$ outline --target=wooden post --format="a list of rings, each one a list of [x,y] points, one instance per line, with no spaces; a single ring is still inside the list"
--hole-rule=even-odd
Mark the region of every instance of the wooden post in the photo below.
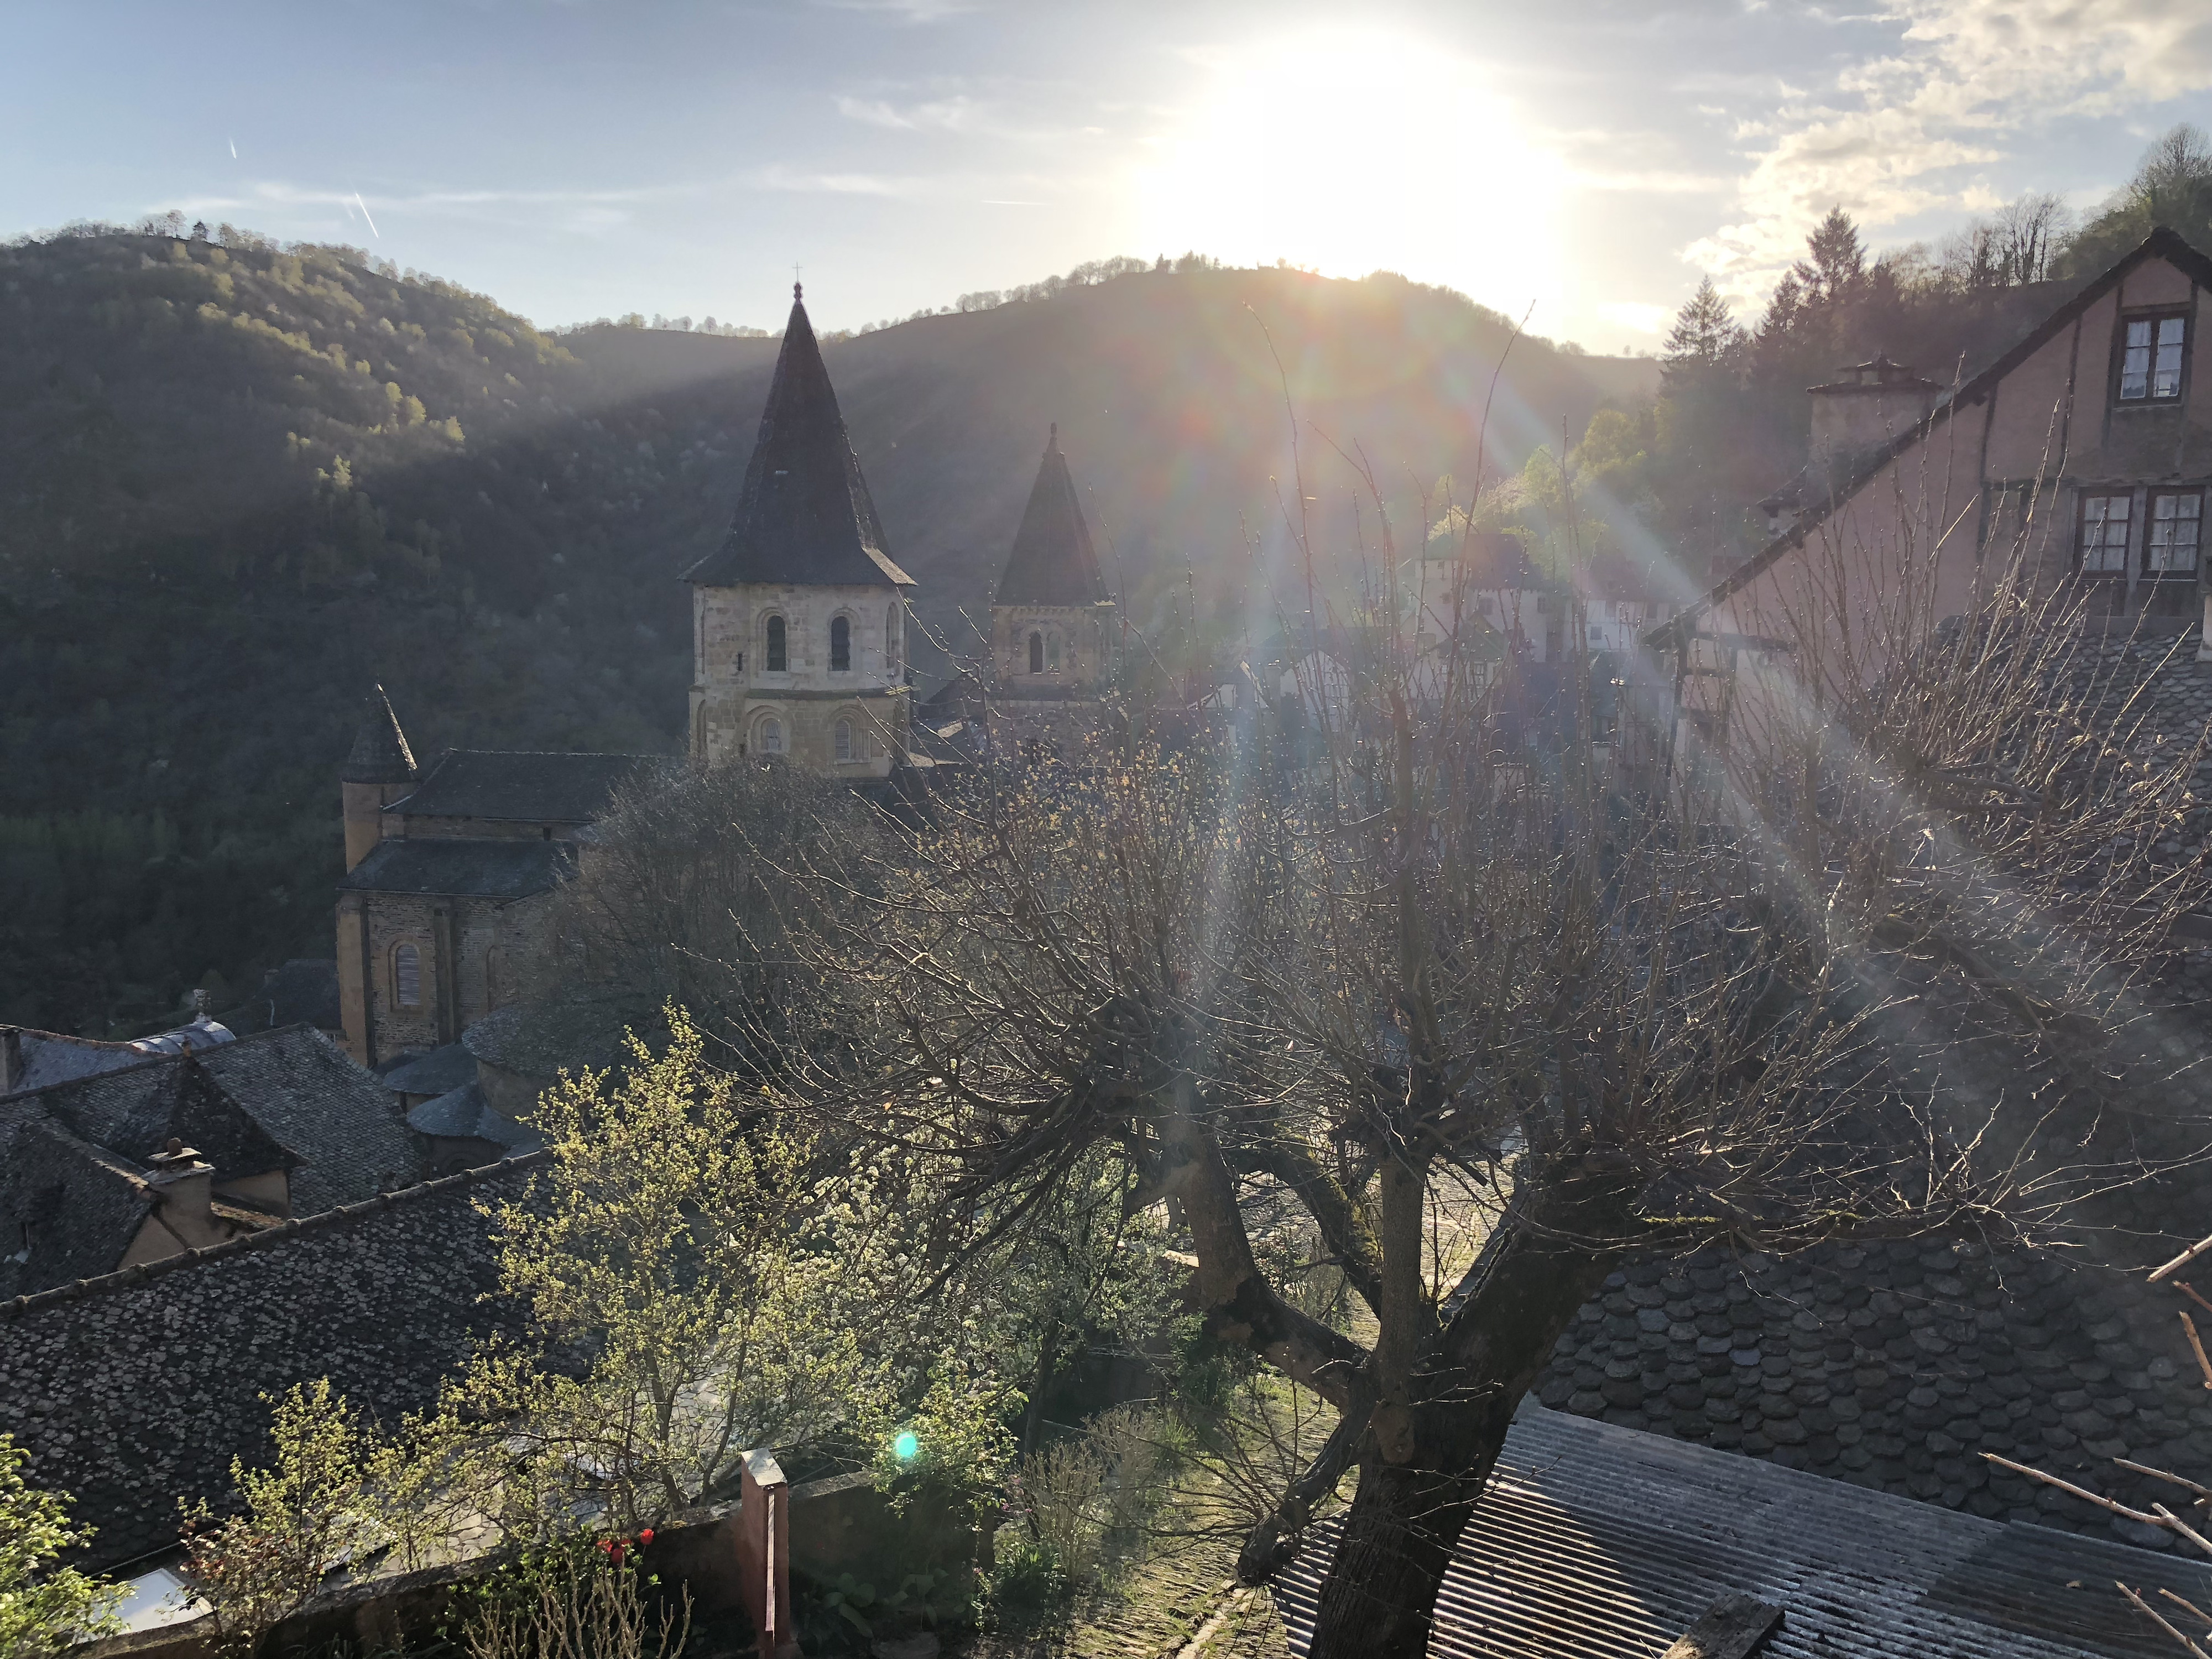
[[[761,1659],[797,1659],[799,1650],[792,1626],[789,1577],[788,1485],[777,1461],[765,1450],[744,1454],[737,1540],[741,1597],[756,1631]]]

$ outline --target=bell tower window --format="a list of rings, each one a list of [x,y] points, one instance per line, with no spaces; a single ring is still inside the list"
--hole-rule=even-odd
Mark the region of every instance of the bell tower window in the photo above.
[[[830,630],[830,665],[831,672],[851,672],[851,623],[846,616],[837,616],[831,620]]]
[[[1044,641],[1042,633],[1032,632],[1028,638],[1028,672],[1034,676],[1044,672]]]
[[[765,668],[768,672],[787,672],[787,664],[786,619],[780,615],[772,615],[766,620],[766,648]]]
[[[401,1007],[413,1008],[421,1006],[422,997],[420,951],[414,944],[401,944],[395,950],[392,960],[395,1002]]]

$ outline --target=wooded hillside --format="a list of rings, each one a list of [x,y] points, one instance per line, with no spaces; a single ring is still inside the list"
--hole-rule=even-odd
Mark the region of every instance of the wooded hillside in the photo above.
[[[720,535],[734,501],[777,342],[613,326],[550,337],[482,296],[338,249],[280,248],[239,233],[173,236],[100,231],[0,247],[0,1020],[93,1033],[143,1030],[168,1018],[193,984],[215,981],[219,1006],[288,956],[326,953],[340,850],[335,778],[366,685],[386,683],[422,760],[451,745],[671,750],[680,743],[689,676],[688,596],[676,574]],[[923,622],[962,650],[1013,532],[1049,422],[1057,420],[1117,583],[1142,624],[1191,599],[1216,632],[1266,620],[1245,536],[1277,552],[1289,473],[1284,378],[1308,430],[1308,488],[1349,542],[1348,474],[1327,442],[1363,449],[1407,495],[1446,474],[1472,481],[1484,404],[1510,325],[1455,295],[1386,277],[1334,283],[1290,270],[1148,271],[831,341],[828,359],[896,556],[919,580]],[[1528,338],[1513,346],[1490,423],[1488,470],[1510,472],[1538,445],[1580,430],[1602,400],[1651,392],[1655,363],[1583,357]]]

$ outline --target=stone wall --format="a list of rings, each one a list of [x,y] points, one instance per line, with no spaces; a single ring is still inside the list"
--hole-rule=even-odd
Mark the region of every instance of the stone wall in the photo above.
[[[760,586],[695,588],[695,673],[692,699],[692,753],[710,763],[758,751],[760,720],[771,715],[782,724],[786,755],[796,763],[836,775],[885,775],[907,746],[908,699],[902,687],[906,647],[903,601],[892,586]],[[833,672],[830,666],[830,623],[842,614],[851,626],[850,669]],[[787,667],[775,674],[767,670],[767,621],[778,615],[786,622]],[[851,723],[855,758],[840,764],[835,756],[835,731],[840,719]]]

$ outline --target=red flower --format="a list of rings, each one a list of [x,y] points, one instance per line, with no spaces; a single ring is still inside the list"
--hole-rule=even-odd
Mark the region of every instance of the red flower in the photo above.
[[[654,1538],[654,1529],[648,1528],[641,1530],[637,1541],[641,1546],[650,1545]]]

